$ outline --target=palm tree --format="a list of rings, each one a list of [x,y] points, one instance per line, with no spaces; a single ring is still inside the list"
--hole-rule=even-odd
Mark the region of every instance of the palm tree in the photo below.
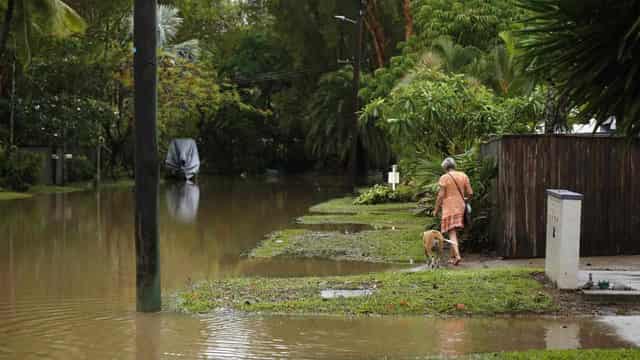
[[[70,7],[61,0],[0,0],[0,11],[5,12],[4,20],[0,34],[0,58],[2,57],[6,49],[10,34],[13,34],[15,49],[25,66],[29,63],[31,55],[31,45],[34,35],[52,35],[58,37],[65,37],[75,33],[82,32],[86,27],[84,20]]]
[[[165,5],[159,5],[157,10],[158,14],[158,21],[159,25],[158,32],[158,46],[163,49],[170,41],[174,40],[180,27],[184,20],[179,15],[179,11],[176,7]]]
[[[350,65],[340,70],[326,74],[319,80],[318,88],[313,95],[308,107],[307,121],[309,128],[306,145],[309,152],[314,156],[321,159],[335,158],[339,164],[345,165],[350,158],[354,140],[359,142],[355,145],[366,154],[366,161],[374,166],[381,167],[387,166],[391,157],[391,149],[388,141],[383,131],[376,126],[373,119],[368,119],[359,122],[357,137],[353,135],[353,125],[351,121],[352,113],[353,94],[352,85],[353,74]]]
[[[503,32],[499,34],[503,42],[495,48],[492,55],[493,69],[491,75],[490,83],[493,89],[500,95],[506,97],[527,95],[533,91],[535,84],[533,77],[526,73],[525,68],[516,60],[519,54],[515,39],[511,33],[507,32]]]
[[[461,73],[465,72],[465,68],[471,64],[482,55],[482,51],[472,46],[463,46],[456,43],[449,37],[443,36],[434,41],[431,48],[431,54],[435,55],[439,59],[442,70],[448,73]]]
[[[618,127],[630,135],[640,132],[640,39],[640,1],[552,0],[518,0],[521,6],[532,13],[531,18],[524,22],[525,28],[517,32],[520,47],[523,51],[522,57],[530,69],[541,79],[553,82],[559,93],[557,98],[568,100],[568,109],[577,109],[581,119],[588,120],[594,117],[601,123],[611,116],[616,116]]]
[[[158,47],[164,49],[169,46],[167,45],[175,39],[179,29],[183,22],[183,18],[179,16],[179,10],[175,7],[168,5],[164,5],[160,4],[157,8],[158,27],[157,32]],[[133,15],[129,17],[130,27],[130,34],[133,35]]]
[[[52,35],[58,37],[65,37],[77,32],[83,32],[86,26],[83,19],[71,8],[62,1],[58,0],[0,0],[0,10],[5,14],[0,35],[0,62],[5,52],[10,34],[13,34],[13,45],[16,56],[11,60],[11,92],[10,101],[11,105],[10,118],[10,144],[14,144],[14,126],[16,83],[16,63],[19,58],[24,67],[28,66],[31,58],[31,44],[34,37],[38,35]],[[0,79],[0,86],[4,86],[2,79]]]

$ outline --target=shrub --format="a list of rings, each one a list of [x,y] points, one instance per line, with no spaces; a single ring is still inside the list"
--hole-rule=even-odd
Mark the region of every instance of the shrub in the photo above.
[[[11,151],[0,149],[0,186],[16,191],[24,192],[37,182],[42,163],[42,156],[38,154],[16,150]]]
[[[384,185],[375,185],[375,186],[367,190],[358,197],[353,203],[357,205],[368,205],[398,202],[409,202],[413,200],[414,192],[412,188],[408,186],[399,186],[395,192],[390,186]]]
[[[92,180],[95,175],[95,166],[92,161],[85,156],[77,156],[71,160],[66,162],[67,170],[68,181],[72,182]]]

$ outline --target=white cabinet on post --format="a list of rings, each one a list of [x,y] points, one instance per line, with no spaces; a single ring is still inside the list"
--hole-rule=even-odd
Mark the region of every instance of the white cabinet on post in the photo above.
[[[547,190],[547,222],[545,272],[551,281],[560,289],[576,289],[578,285],[578,277],[580,250],[581,211],[583,195],[565,190]]]

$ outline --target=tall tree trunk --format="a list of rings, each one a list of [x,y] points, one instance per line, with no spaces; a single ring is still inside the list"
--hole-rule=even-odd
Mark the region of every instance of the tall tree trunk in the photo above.
[[[544,117],[545,121],[545,133],[548,134],[556,134],[554,133],[568,130],[568,116],[570,107],[569,106],[568,96],[562,94],[558,94],[555,88],[550,84],[548,91],[546,100]]]
[[[376,63],[378,68],[384,67],[386,60],[386,36],[382,25],[379,20],[379,14],[376,0],[371,0],[367,2],[367,9],[366,13],[365,24],[372,37],[376,54]]]
[[[135,49],[134,70],[135,142],[135,233],[136,257],[137,311],[142,312],[156,312],[161,310],[160,264],[159,251],[158,204],[159,165],[157,147],[157,46],[157,0],[135,0],[134,13],[134,43]]]
[[[359,124],[358,113],[360,109],[360,101],[359,97],[361,70],[362,51],[364,27],[364,10],[362,1],[358,1],[359,5],[359,11],[357,23],[357,28],[356,49],[353,80],[354,101],[353,118],[351,133],[351,144],[349,160],[349,171],[351,180],[354,187],[358,184],[358,170],[360,158],[358,156],[359,132]]]
[[[412,0],[403,0],[403,12],[405,20],[405,41],[407,41],[413,36],[414,32],[414,25],[410,1]]]
[[[376,36],[375,31],[372,26],[368,20],[366,19],[365,24],[372,37],[375,53],[375,63],[377,68],[384,67],[385,61],[384,49],[379,42]]]
[[[8,0],[7,6],[7,10],[5,12],[4,22],[2,28],[0,35],[0,60],[5,52],[8,38],[15,9],[15,0]]]
[[[14,136],[15,114],[15,106],[16,84],[16,60],[14,56],[12,64],[12,77],[11,84],[10,107],[10,145],[13,146],[14,144]]]

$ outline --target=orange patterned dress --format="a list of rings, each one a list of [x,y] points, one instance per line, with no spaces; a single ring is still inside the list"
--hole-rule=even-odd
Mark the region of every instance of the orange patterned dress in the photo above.
[[[473,194],[469,179],[463,172],[455,171],[450,171],[449,173],[442,176],[439,181],[440,188],[444,191],[444,196],[442,200],[442,211],[441,232],[446,233],[452,230],[460,229],[464,228],[464,219],[465,203],[461,196],[460,191],[468,198]],[[453,178],[461,190],[459,191]]]

